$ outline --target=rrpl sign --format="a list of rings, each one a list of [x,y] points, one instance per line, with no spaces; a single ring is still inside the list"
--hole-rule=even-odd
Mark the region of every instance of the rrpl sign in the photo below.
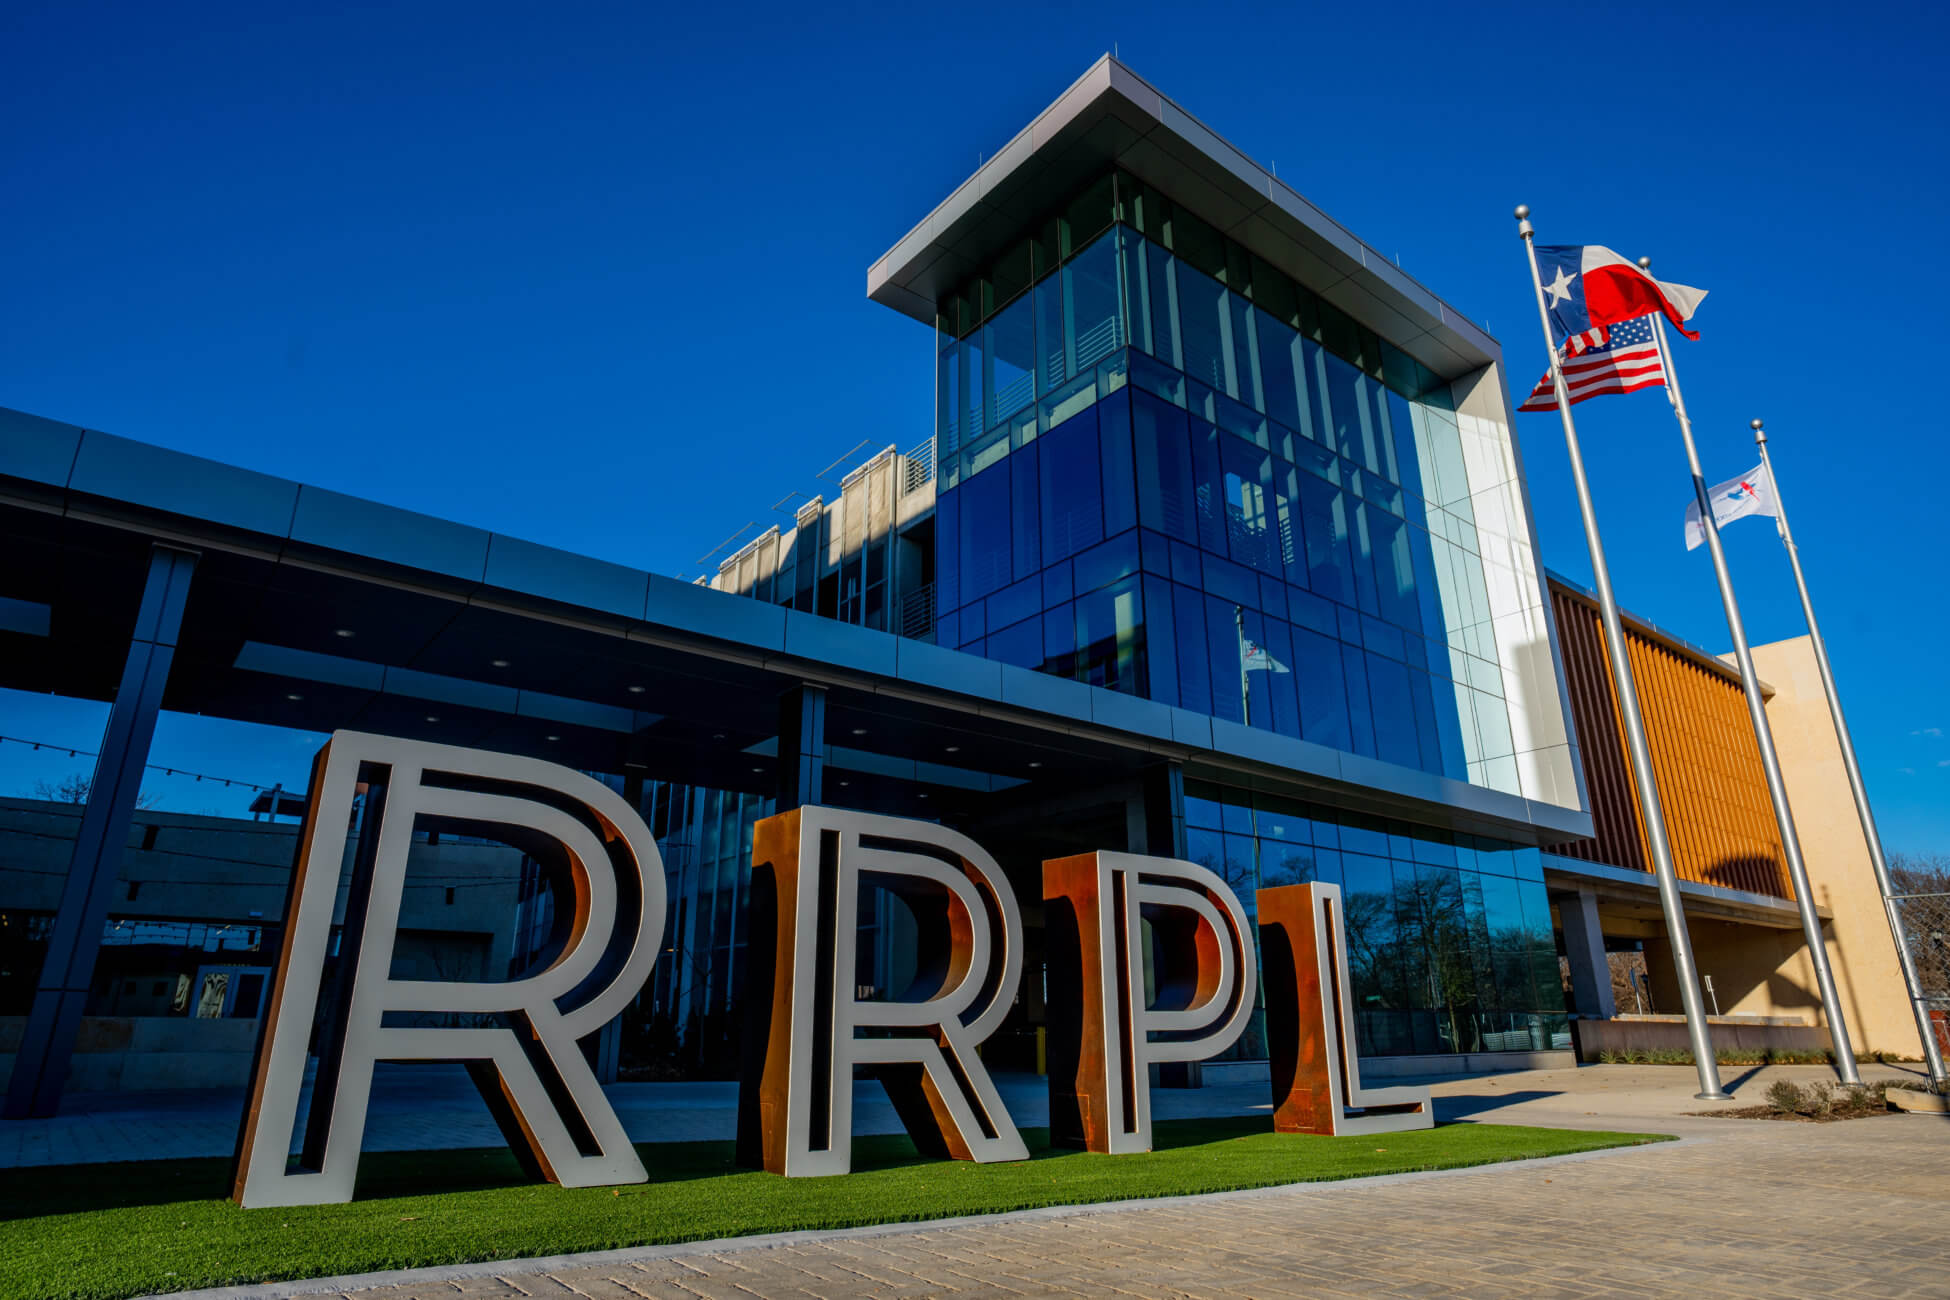
[[[649,976],[662,940],[666,906],[662,858],[646,826],[623,798],[590,777],[538,759],[340,731],[319,753],[232,1196],[246,1208],[350,1201],[376,1061],[463,1061],[517,1155],[534,1176],[572,1187],[645,1182],[648,1175],[578,1045],[621,1012]],[[1016,897],[996,862],[969,837],[933,823],[810,806],[766,818],[755,827],[746,982],[763,1007],[749,1027],[739,1106],[739,1159],[789,1177],[849,1171],[855,1071],[879,1077],[921,1152],[979,1163],[1027,1159],[1028,1151],[977,1049],[1007,1015],[1023,971],[1023,927]],[[1426,1089],[1363,1087],[1354,1048],[1339,887],[1319,883],[1260,890],[1257,961],[1244,905],[1219,876],[1192,862],[1106,851],[1045,862],[1052,1139],[1112,1154],[1151,1148],[1149,1065],[1210,1058],[1244,1031],[1263,969],[1276,1130],[1326,1134],[1430,1127],[1432,1114]],[[416,819],[506,841],[559,871],[574,896],[558,917],[560,952],[546,969],[509,982],[396,980],[390,966]],[[868,1001],[856,997],[857,900],[865,877],[903,899],[918,924],[919,973],[902,1001]],[[341,910],[342,837],[362,786],[367,800]],[[312,1042],[320,1060],[298,1157],[289,1158]],[[333,925],[342,926],[336,979],[324,982]]]

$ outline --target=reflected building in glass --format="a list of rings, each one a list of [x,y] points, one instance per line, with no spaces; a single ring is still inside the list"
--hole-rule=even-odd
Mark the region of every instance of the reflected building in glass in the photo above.
[[[739,1065],[752,824],[777,810],[817,802],[950,824],[990,850],[1028,906],[1023,992],[984,1054],[993,1069],[1035,1070],[1045,1015],[1039,899],[1042,861],[1098,848],[1185,857],[1220,871],[1251,908],[1255,888],[1318,879],[1344,887],[1358,1044],[1376,1072],[1568,1060],[1573,1020],[1676,1005],[1588,598],[1539,567],[1499,346],[1487,334],[1113,59],[1102,60],[868,271],[868,295],[932,332],[937,400],[905,451],[889,446],[725,561],[712,583],[688,583],[34,416],[0,410],[0,1071],[9,1117],[53,1114],[70,1093],[243,1085],[278,948],[314,754],[334,730],[356,730],[543,758],[597,777],[642,811],[663,855],[670,906],[661,961],[628,1011],[585,1044],[605,1080],[733,1077]],[[1686,830],[1686,903],[1725,1008],[1792,1010],[1794,916],[1726,666],[1646,624],[1634,624],[1663,790]],[[511,979],[553,960],[567,924],[554,869],[465,825],[416,824],[394,973],[431,980]],[[859,997],[903,998],[917,975],[913,919],[899,899],[870,887],[861,895]],[[1257,1022],[1220,1069],[1250,1075],[1265,1039]]]

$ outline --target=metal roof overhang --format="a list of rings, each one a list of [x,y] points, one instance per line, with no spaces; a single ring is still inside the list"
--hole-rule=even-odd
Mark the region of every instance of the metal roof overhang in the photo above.
[[[1553,887],[1575,886],[1593,888],[1601,905],[1613,914],[1663,924],[1664,915],[1652,873],[1546,854],[1544,862],[1546,884]],[[1800,929],[1799,909],[1792,900],[1693,881],[1678,882],[1686,915],[1784,929]],[[1816,914],[1824,919],[1832,919],[1831,909],[1817,903]]]
[[[1676,654],[1744,692],[1744,685],[1737,665],[1627,609],[1621,608],[1619,612],[1625,626],[1664,646]],[[1598,597],[1592,589],[1551,569],[1545,569],[1546,585],[1558,588],[1595,613],[1600,607]],[[1764,700],[1773,699],[1777,689],[1763,679],[1758,682]]]
[[[763,793],[772,789],[778,695],[801,682],[829,686],[830,763],[851,786],[845,798],[945,818],[972,801],[991,807],[1034,790],[1110,784],[1164,758],[1183,761],[1187,775],[1523,843],[1554,843],[1591,834],[1589,815],[1349,754],[1175,708],[93,431],[0,409],[0,538],[10,573],[2,594],[32,617],[0,621],[7,686],[107,700],[122,669],[149,544],[160,540],[201,552],[165,707],[318,732],[342,727],[547,756],[575,767]]]
[[[1497,360],[1501,349],[1491,336],[1111,56],[1107,54],[868,270],[868,297],[932,326],[938,300],[1111,164],[1124,168],[1188,208],[1447,379],[1459,378]]]

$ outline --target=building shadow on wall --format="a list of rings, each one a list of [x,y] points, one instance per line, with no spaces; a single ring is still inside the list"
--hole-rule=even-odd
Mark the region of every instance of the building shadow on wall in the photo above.
[[[1791,892],[1785,869],[1775,858],[1759,855],[1737,855],[1722,859],[1706,867],[1702,873],[1704,883],[1726,889],[1773,896],[1785,899]]]

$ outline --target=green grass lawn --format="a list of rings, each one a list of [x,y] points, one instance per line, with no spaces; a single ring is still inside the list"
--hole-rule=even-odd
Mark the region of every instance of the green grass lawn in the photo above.
[[[1460,1167],[1658,1141],[1645,1135],[1469,1124],[1370,1138],[1277,1135],[1261,1117],[1158,1122],[1151,1154],[1115,1157],[1048,1148],[1046,1130],[1024,1130],[1032,1156],[1028,1162],[988,1166],[920,1159],[906,1137],[857,1138],[852,1176],[790,1180],[734,1167],[728,1141],[640,1145],[650,1183],[576,1191],[527,1182],[505,1149],[369,1154],[362,1158],[357,1201],[344,1205],[243,1211],[228,1201],[229,1161],[206,1159],[10,1170],[0,1180],[0,1297],[121,1297],[148,1292],[623,1247],[799,1229],[816,1229]]]

